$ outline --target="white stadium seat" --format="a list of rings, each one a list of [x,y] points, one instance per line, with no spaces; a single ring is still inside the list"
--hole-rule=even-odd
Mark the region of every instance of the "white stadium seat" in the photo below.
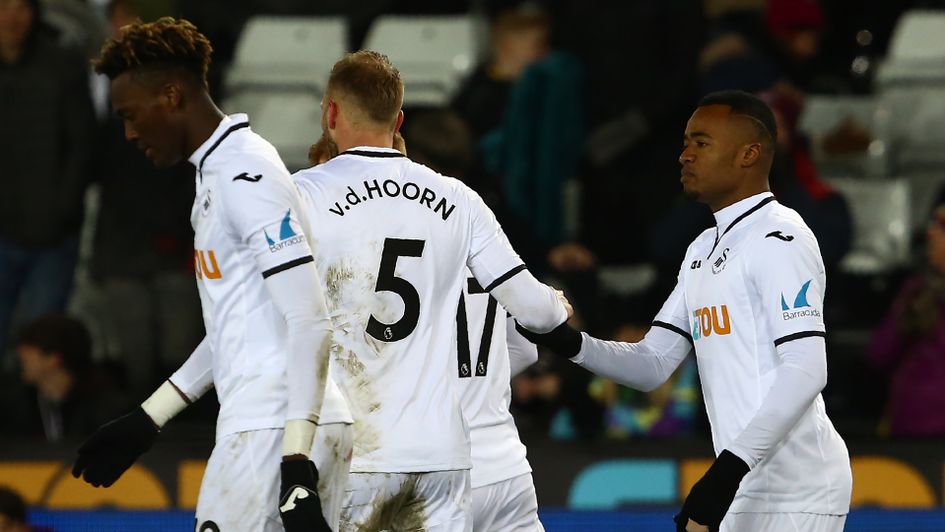
[[[854,236],[851,251],[842,261],[841,267],[850,273],[870,274],[887,272],[905,265],[909,258],[909,247],[911,215],[910,185],[907,179],[869,180],[844,178],[829,180],[830,185],[834,186],[848,201],[853,221]]]
[[[902,15],[897,23],[890,42],[887,57],[880,66],[876,79],[877,84],[881,88],[904,84],[941,83],[945,82],[945,10],[912,10]]]
[[[313,88],[323,91],[332,66],[347,50],[347,24],[342,17],[287,17],[257,16],[248,21],[239,38],[233,61],[225,81],[226,90],[231,94],[246,88],[270,87],[279,88]]]
[[[471,16],[385,16],[377,19],[370,29],[363,48],[383,52],[400,71],[406,86],[405,105],[445,105],[475,66],[477,55],[475,18]]]

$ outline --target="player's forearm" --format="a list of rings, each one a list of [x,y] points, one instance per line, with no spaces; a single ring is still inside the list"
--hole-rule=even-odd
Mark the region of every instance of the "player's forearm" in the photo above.
[[[265,282],[274,304],[286,323],[287,392],[286,432],[283,443],[284,455],[308,455],[314,438],[314,425],[319,418],[327,384],[331,335],[331,324],[323,292],[314,263],[308,262],[267,277]]]
[[[558,299],[554,289],[540,282],[528,271],[524,269],[492,290],[491,294],[521,325],[534,332],[543,333],[550,331],[568,319],[567,311],[562,303]]]
[[[727,449],[753,468],[791,431],[825,386],[827,377],[825,340],[821,337],[811,337],[784,343],[777,349],[782,360],[775,380],[757,413],[742,432]]]
[[[630,387],[643,391],[650,391],[665,383],[691,350],[691,346],[685,338],[673,332],[655,327],[650,330],[642,341],[635,343],[604,341],[582,333],[583,339],[580,352],[571,360],[594,373]]]
[[[212,352],[209,340],[205,337],[179,369],[168,379],[178,391],[183,394],[188,403],[193,403],[205,394],[213,385],[213,376],[212,372],[213,364]]]

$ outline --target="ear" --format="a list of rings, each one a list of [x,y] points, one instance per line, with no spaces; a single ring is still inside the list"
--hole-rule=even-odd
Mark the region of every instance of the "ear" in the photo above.
[[[338,117],[340,110],[337,104],[334,100],[329,100],[327,107],[327,122],[328,128],[333,130],[337,127],[337,123]]]
[[[740,158],[740,165],[745,168],[753,166],[759,162],[762,156],[762,145],[759,143],[752,143],[744,146]]]
[[[396,119],[393,131],[394,133],[398,133],[404,121],[405,115],[403,111],[404,110],[400,110]]]
[[[161,89],[160,97],[163,104],[167,109],[179,109],[183,103],[183,92],[178,84],[174,83],[166,83]]]

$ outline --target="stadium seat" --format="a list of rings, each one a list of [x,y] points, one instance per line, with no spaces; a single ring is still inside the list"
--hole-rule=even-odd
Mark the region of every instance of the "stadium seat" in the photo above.
[[[880,88],[912,83],[945,83],[945,10],[911,10],[903,15],[897,23],[892,36],[887,56],[877,72],[876,82]]]
[[[873,97],[852,96],[810,95],[805,98],[804,108],[797,127],[811,139],[811,153],[818,170],[822,176],[865,176],[882,177],[887,174],[887,163],[884,159],[887,155],[885,150],[845,155],[835,155],[826,153],[823,148],[823,141],[826,136],[838,128],[846,119],[851,119],[861,127],[872,130],[877,111],[877,103]]]
[[[275,146],[287,167],[292,171],[308,167],[308,148],[321,136],[321,95],[311,91],[265,91],[251,90],[241,92],[223,102],[222,107],[226,113],[244,112],[249,114],[252,129],[264,137]]]
[[[932,170],[945,171],[945,151],[941,150],[945,142],[945,83],[940,86],[901,86],[887,89],[880,96],[880,106],[888,111],[888,126],[876,128],[877,138],[885,138],[887,144],[892,150],[893,170],[898,174]]]
[[[256,16],[247,23],[239,38],[233,61],[225,81],[226,90],[230,94],[249,88],[313,88],[323,91],[333,64],[346,52],[347,26],[342,17],[290,17]]]
[[[470,74],[475,65],[477,57],[475,19],[471,16],[430,16],[422,17],[400,16],[385,16],[377,19],[369,30],[364,47],[386,54],[392,62],[400,70],[406,86],[405,105],[446,105],[464,78]]]
[[[909,245],[911,222],[911,201],[909,180],[904,179],[872,180],[842,178],[829,180],[830,185],[834,186],[848,200],[853,220],[854,234],[851,252],[842,260],[841,267],[845,272],[858,274],[873,274],[889,272],[905,265],[909,258]]]

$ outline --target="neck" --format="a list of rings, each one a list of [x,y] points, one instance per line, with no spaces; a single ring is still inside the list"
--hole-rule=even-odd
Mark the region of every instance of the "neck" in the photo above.
[[[335,138],[339,153],[360,146],[386,148],[392,148],[393,144],[393,132],[388,132],[357,131],[345,136],[342,138]]]
[[[744,186],[723,197],[708,201],[707,202],[713,213],[717,212],[742,200],[766,192],[770,192],[770,187],[766,179],[759,183],[754,183],[748,186]]]
[[[39,383],[38,388],[41,395],[54,401],[61,402],[69,393],[72,389],[73,385],[73,378],[67,371],[58,371],[51,374],[50,376]]]
[[[188,112],[190,116],[186,127],[184,148],[187,155],[194,153],[214,132],[225,115],[216,105],[205,90],[196,98],[194,108]]]

